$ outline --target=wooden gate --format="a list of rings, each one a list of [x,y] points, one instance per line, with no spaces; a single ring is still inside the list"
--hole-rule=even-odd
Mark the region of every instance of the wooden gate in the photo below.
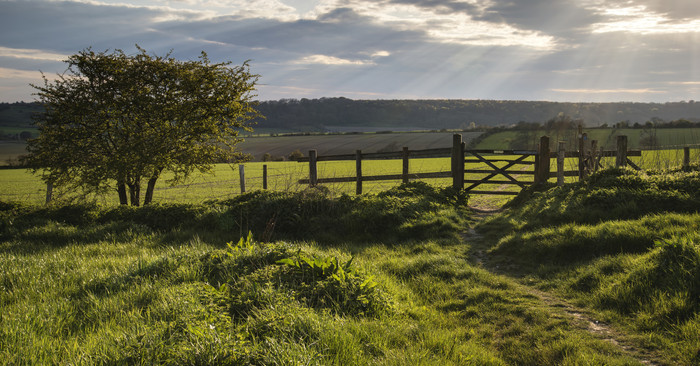
[[[512,150],[466,150],[461,140],[461,135],[454,135],[452,160],[453,168],[453,186],[466,191],[471,194],[510,195],[516,195],[521,191],[506,190],[510,186],[517,186],[521,189],[533,184],[547,180],[549,176],[549,140],[546,136],[542,138],[540,151]],[[498,187],[489,189],[482,188],[488,185]],[[540,159],[540,156],[546,156],[546,159]]]
[[[510,191],[503,188],[516,185],[522,189],[534,183],[535,169],[527,169],[535,166],[536,162],[530,158],[538,156],[536,151],[492,150],[465,150],[465,189],[469,194],[517,195],[520,191]],[[477,188],[483,185],[498,185],[498,188],[487,190]],[[485,167],[469,169],[468,166],[475,163]],[[475,178],[475,176],[483,176],[480,178]],[[529,180],[524,178],[529,176]]]

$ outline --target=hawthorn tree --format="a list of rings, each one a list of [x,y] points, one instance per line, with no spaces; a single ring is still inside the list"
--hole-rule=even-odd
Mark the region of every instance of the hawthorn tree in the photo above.
[[[28,162],[35,173],[40,173],[45,181],[58,185],[77,187],[89,192],[104,192],[116,189],[121,204],[139,205],[142,184],[147,183],[143,204],[151,203],[155,184],[164,171],[172,172],[171,184],[182,181],[195,171],[210,172],[215,162],[237,163],[245,159],[245,155],[234,148],[242,139],[237,136],[241,130],[251,131],[251,119],[259,116],[253,94],[259,75],[251,74],[247,60],[240,66],[231,66],[231,62],[212,63],[204,52],[195,61],[179,61],[168,54],[162,57],[149,54],[137,45],[138,53],[129,56],[121,50],[95,52],[88,48],[67,58],[68,69],[51,82],[44,76],[44,86],[32,85],[45,109],[35,120],[40,135],[28,142]]]

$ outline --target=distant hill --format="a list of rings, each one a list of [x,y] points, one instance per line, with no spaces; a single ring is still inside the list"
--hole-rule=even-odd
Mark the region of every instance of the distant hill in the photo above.
[[[259,125],[268,128],[285,128],[301,130],[321,131],[330,130],[329,126],[357,127],[362,126],[382,129],[392,129],[406,127],[429,129],[460,129],[469,128],[472,122],[478,126],[508,126],[522,122],[544,122],[561,114],[567,115],[575,119],[582,119],[586,125],[591,127],[624,121],[643,124],[647,121],[666,121],[684,119],[695,122],[700,121],[700,102],[640,103],[623,102],[613,103],[568,103],[533,101],[461,100],[353,100],[345,98],[323,98],[319,99],[289,99],[261,102],[259,109],[266,119],[259,121]]]
[[[353,100],[341,97],[314,99],[288,99],[260,102],[259,110],[267,118],[259,120],[256,127],[262,130],[308,131],[359,130],[375,131],[384,129],[389,130],[424,129],[430,130],[449,129],[464,129],[473,126],[508,126],[522,122],[544,122],[561,114],[583,120],[586,126],[592,127],[625,121],[629,124],[684,119],[700,123],[700,102],[638,103],[625,102],[607,103],[568,103],[533,101],[463,100]],[[40,111],[42,107],[39,103],[20,103],[0,103],[0,130],[10,128],[31,128],[31,114]]]

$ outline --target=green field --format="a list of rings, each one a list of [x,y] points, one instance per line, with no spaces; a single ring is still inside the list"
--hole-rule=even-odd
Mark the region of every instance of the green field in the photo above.
[[[168,183],[169,175],[165,174],[156,186],[154,202],[165,203],[199,203],[209,200],[232,198],[240,194],[239,165],[217,164],[211,174],[195,174],[186,182],[172,186]],[[303,190],[308,186],[298,183],[299,179],[308,179],[308,163],[286,162],[250,162],[244,164],[247,191],[261,190],[263,165],[268,165],[268,189],[272,191],[285,192],[297,192]],[[23,169],[0,169],[0,201],[26,202],[38,204],[45,202],[46,188],[40,178]],[[666,169],[678,166],[682,163],[683,150],[643,151],[642,157],[632,157],[631,160],[645,169]],[[319,178],[351,177],[355,175],[355,161],[350,161],[318,162]],[[402,160],[365,160],[363,164],[363,176],[400,174],[402,170]],[[98,196],[83,197],[79,192],[58,188],[54,188],[54,199],[67,202],[79,200],[95,201],[103,205],[112,206],[118,203],[116,192]],[[450,159],[446,158],[410,159],[409,169],[410,173],[445,172],[450,171]],[[509,200],[512,196],[494,196],[474,195],[470,200],[472,207],[487,208],[499,207]],[[375,194],[400,184],[400,180],[363,182],[363,193]],[[355,182],[322,184],[334,195],[346,194],[355,195]],[[477,188],[481,190],[519,191],[519,187],[511,185],[487,184]],[[424,181],[437,187],[445,187],[452,185],[451,178],[424,179]],[[578,165],[577,159],[570,158],[565,161],[565,170],[576,170]],[[694,149],[691,152],[691,162],[700,162],[700,150]],[[485,169],[486,164],[467,164],[466,169]],[[601,161],[603,166],[614,166],[614,158],[606,158]],[[517,180],[532,181],[532,175],[525,176],[514,174]],[[482,179],[484,174],[476,175],[466,175],[467,179]],[[556,172],[556,160],[552,158],[550,166],[552,172]],[[579,178],[567,177],[566,182],[575,182]],[[532,170],[532,166],[522,166],[522,170]],[[498,176],[493,179],[504,180],[503,176]],[[502,167],[506,163],[495,163]],[[550,182],[555,182],[556,178],[551,178]],[[499,156],[507,159],[513,157]]]

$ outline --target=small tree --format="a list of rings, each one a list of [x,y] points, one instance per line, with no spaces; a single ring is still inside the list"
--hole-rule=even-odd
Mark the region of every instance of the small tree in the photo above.
[[[248,63],[233,68],[230,62],[212,64],[204,51],[196,61],[178,61],[169,54],[163,57],[150,55],[137,45],[138,53],[129,56],[120,50],[97,53],[88,48],[67,58],[68,70],[54,81],[44,80],[44,86],[33,86],[46,109],[35,121],[40,135],[28,142],[28,162],[34,171],[41,173],[43,179],[57,185],[72,185],[94,193],[116,189],[121,204],[139,205],[142,182],[147,182],[144,204],[151,202],[155,185],[163,171],[173,172],[172,184],[182,181],[195,171],[208,172],[217,161],[235,163],[245,159],[245,155],[235,150],[235,145],[242,140],[237,136],[241,130],[251,131],[250,120],[259,116],[252,100],[258,76],[250,73]]]
[[[293,161],[297,161],[305,156],[303,154],[300,150],[297,149],[289,154],[288,159],[288,160]]]

